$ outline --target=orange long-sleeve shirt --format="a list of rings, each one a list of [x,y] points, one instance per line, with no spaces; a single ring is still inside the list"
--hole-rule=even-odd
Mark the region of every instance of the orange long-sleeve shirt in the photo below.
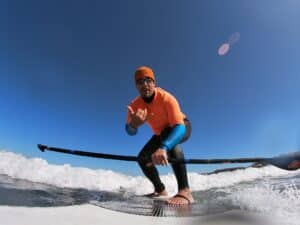
[[[156,135],[160,135],[161,132],[167,127],[172,127],[177,124],[184,124],[184,118],[186,117],[184,113],[182,113],[178,102],[175,97],[168,92],[161,88],[157,87],[155,89],[155,95],[153,100],[149,103],[147,103],[139,96],[132,101],[129,105],[131,106],[134,111],[136,111],[140,108],[141,109],[147,109],[148,115],[150,115],[147,121],[148,124]],[[127,119],[127,123],[130,123],[130,113],[128,110]]]

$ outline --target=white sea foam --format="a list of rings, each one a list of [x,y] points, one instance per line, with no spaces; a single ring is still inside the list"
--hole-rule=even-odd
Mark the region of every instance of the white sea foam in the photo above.
[[[109,191],[118,191],[122,187],[129,191],[138,194],[143,194],[152,191],[152,186],[148,180],[142,176],[131,176],[109,170],[97,169],[98,170],[80,167],[73,167],[67,164],[63,165],[51,165],[46,160],[39,158],[27,158],[19,154],[7,151],[0,151],[0,174],[4,174],[13,178],[24,179],[35,182],[43,183],[57,186],[57,187],[80,188]],[[200,190],[207,190],[211,188],[216,188],[230,186],[242,182],[247,182],[266,177],[276,177],[294,175],[300,172],[290,172],[279,169],[272,166],[261,168],[248,168],[244,170],[239,170],[208,175],[204,175],[196,173],[188,173],[191,188],[195,191]],[[168,174],[161,177],[167,189],[171,194],[176,192],[177,187],[175,178],[173,174]]]
[[[278,224],[293,225],[299,225],[300,215],[299,213],[300,209],[300,191],[292,181],[290,184],[282,184],[285,188],[279,188],[267,183],[259,185],[255,185],[254,187],[241,189],[238,188],[237,191],[231,193],[231,197],[235,205],[237,205],[242,209],[258,213],[270,218]]]

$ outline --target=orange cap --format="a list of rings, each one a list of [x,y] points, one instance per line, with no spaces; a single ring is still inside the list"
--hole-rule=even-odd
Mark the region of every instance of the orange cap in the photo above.
[[[155,78],[154,73],[150,67],[142,66],[138,68],[137,68],[135,72],[135,81],[136,81],[142,78],[147,77],[152,78],[155,82]]]

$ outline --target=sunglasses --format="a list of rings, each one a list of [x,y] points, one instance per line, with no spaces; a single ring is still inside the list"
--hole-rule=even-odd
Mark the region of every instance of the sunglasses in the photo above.
[[[144,78],[139,79],[135,82],[139,85],[145,84],[143,83],[149,84],[155,81],[153,79],[148,77],[144,77]]]

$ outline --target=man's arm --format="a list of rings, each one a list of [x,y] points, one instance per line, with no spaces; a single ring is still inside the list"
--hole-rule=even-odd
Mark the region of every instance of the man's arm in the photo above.
[[[173,149],[176,145],[180,143],[180,142],[184,136],[186,131],[186,128],[183,119],[183,115],[181,112],[180,107],[177,101],[174,96],[170,95],[165,99],[164,105],[166,108],[167,113],[168,117],[168,121],[172,129],[168,136],[162,142],[159,148],[156,152],[153,153],[151,157],[152,159],[152,163],[156,165],[166,165],[168,164],[167,155],[167,151]]]
[[[182,113],[178,102],[174,96],[170,95],[169,95],[165,103],[165,106],[167,111],[169,123],[171,125],[172,129],[168,136],[167,137],[162,143],[160,147],[166,150],[171,150],[175,146],[180,143],[186,131],[186,128],[182,117]]]
[[[173,147],[180,143],[186,131],[186,128],[184,124],[178,124],[174,126],[171,131],[167,138],[162,142],[160,148],[167,150],[169,150],[173,149]]]

